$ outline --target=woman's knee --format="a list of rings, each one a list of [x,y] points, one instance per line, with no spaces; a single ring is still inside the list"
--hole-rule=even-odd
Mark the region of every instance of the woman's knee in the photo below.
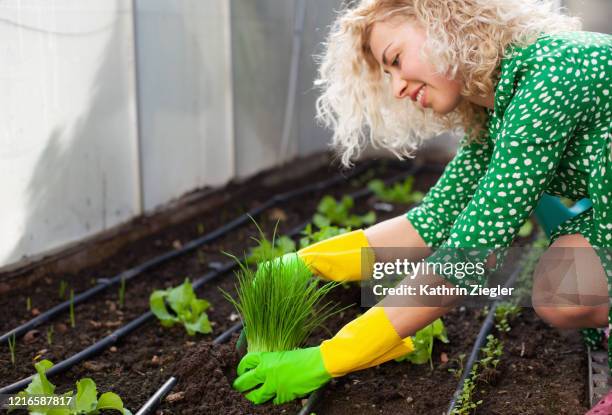
[[[545,321],[554,327],[566,329],[572,329],[592,327],[602,327],[607,326],[608,308],[603,306],[596,307],[588,306],[538,306],[534,305],[535,312]]]
[[[609,302],[607,283],[604,271],[598,256],[585,237],[579,234],[561,236],[552,244],[542,256],[535,270],[532,297],[532,303],[538,315],[552,325],[561,328],[599,327],[607,325],[608,306]]]

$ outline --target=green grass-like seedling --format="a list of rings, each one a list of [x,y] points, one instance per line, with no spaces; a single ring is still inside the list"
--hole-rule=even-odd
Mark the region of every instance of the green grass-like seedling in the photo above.
[[[16,350],[16,337],[14,333],[13,335],[8,338],[8,344],[11,360],[12,365],[15,366],[16,360],[15,354]]]
[[[58,293],[59,299],[62,299],[62,301],[65,297],[65,293],[68,286],[68,285],[65,280],[61,280],[60,283]]]
[[[72,288],[70,291],[70,304],[69,309],[70,319],[70,323],[72,328],[75,328],[75,322],[74,303],[74,291]]]
[[[124,307],[125,298],[126,280],[125,278],[121,278],[120,288],[118,293],[119,307],[122,308]]]
[[[47,343],[50,347],[52,344],[54,331],[54,327],[52,326],[50,326],[47,330]]]

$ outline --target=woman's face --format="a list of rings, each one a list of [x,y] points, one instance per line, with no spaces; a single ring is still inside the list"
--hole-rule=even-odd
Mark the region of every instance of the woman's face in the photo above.
[[[375,58],[391,78],[391,83],[394,96],[399,99],[411,99],[424,107],[432,108],[436,112],[440,114],[446,114],[454,110],[462,100],[460,82],[435,73],[435,69],[428,62],[421,60],[419,53],[426,39],[425,31],[419,26],[409,20],[397,17],[373,25],[370,40],[370,48]]]

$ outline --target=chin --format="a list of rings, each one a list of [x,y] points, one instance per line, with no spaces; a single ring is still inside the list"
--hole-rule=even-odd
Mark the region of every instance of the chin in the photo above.
[[[460,99],[445,99],[443,100],[433,100],[429,102],[431,109],[435,112],[441,115],[445,115],[454,111],[459,105],[461,101]]]

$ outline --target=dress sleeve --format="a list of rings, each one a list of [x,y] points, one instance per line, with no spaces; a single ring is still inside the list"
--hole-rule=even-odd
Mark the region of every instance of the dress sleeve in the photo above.
[[[413,226],[429,247],[437,248],[440,244],[448,238],[450,230],[457,217],[468,203],[477,188],[478,182],[484,174],[489,163],[493,147],[487,130],[481,135],[481,139],[467,144],[467,137],[462,138],[457,154],[446,167],[442,175],[437,182],[427,193],[420,204],[409,211],[406,216]]]
[[[496,138],[492,156],[487,169],[473,197],[459,215],[450,230],[448,237],[426,261],[446,264],[453,262],[484,262],[491,252],[498,252],[496,269],[500,267],[507,247],[511,245],[520,228],[530,216],[545,189],[554,177],[567,144],[585,113],[590,97],[587,87],[582,86],[571,62],[557,58],[554,64],[542,64],[534,58],[526,60],[519,70],[515,92],[504,113],[500,127],[495,134]],[[441,275],[455,285],[466,287],[470,284],[483,284],[484,275],[459,278],[451,271]],[[452,270],[457,268],[444,266],[444,269]]]

